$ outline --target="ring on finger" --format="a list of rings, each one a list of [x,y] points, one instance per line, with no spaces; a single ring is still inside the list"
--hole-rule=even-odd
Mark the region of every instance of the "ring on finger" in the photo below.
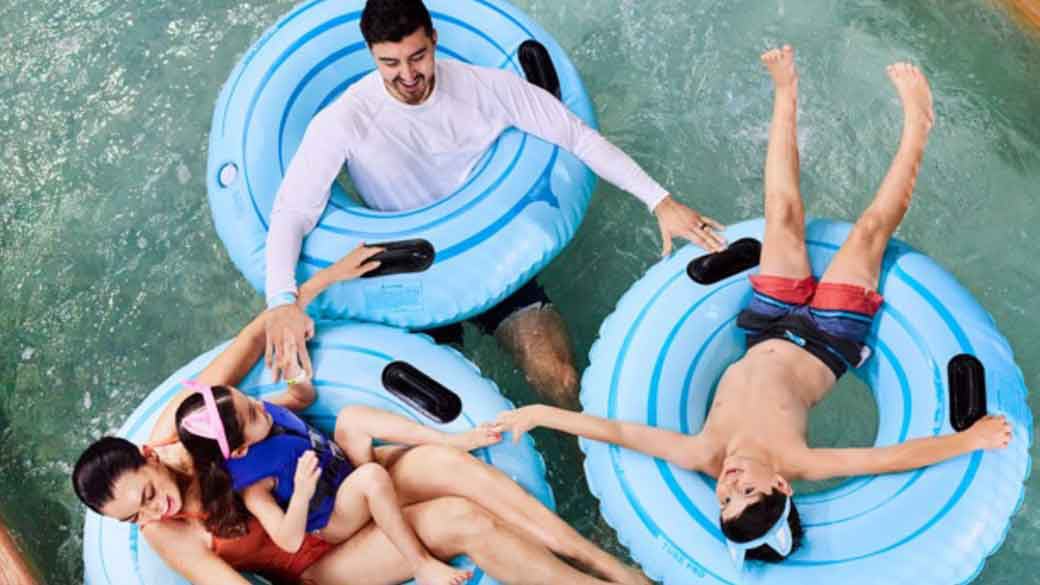
[[[710,225],[706,222],[702,221],[700,224],[698,229],[703,230],[704,230]]]

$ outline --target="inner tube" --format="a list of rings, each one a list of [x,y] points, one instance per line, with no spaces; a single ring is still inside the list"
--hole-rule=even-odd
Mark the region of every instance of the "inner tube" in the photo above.
[[[359,244],[423,238],[436,251],[431,265],[423,271],[341,283],[330,288],[311,305],[311,311],[321,318],[353,318],[415,329],[428,328],[459,321],[485,311],[522,286],[550,262],[571,239],[582,220],[597,179],[594,174],[570,153],[514,129],[503,133],[459,191],[420,209],[383,213],[360,206],[336,183],[328,206],[314,231],[305,239],[295,277],[300,283]],[[213,115],[208,156],[207,189],[215,226],[235,265],[258,291],[264,290],[267,223],[278,187],[312,117],[375,67],[358,26],[365,0],[316,0],[304,3],[278,21],[245,54],[224,85]],[[427,4],[439,35],[437,57],[514,71],[556,94],[567,107],[592,127],[597,127],[593,106],[572,63],[551,36],[517,9],[503,0],[428,0]]]
[[[436,345],[429,337],[375,324],[345,323],[318,323],[317,334],[308,347],[314,366],[317,401],[302,414],[306,420],[328,434],[333,431],[337,413],[345,406],[359,404],[385,409],[448,432],[460,432],[494,419],[499,412],[513,408],[491,381],[483,377],[475,366],[454,349]],[[132,582],[153,585],[187,585],[186,581],[169,568],[141,537],[137,527],[87,512],[84,530],[85,583],[89,585],[124,585]],[[516,446],[509,440],[473,453],[482,460],[500,469],[548,507],[554,508],[554,498],[545,478],[545,465],[529,438]],[[144,400],[116,434],[143,445],[164,405],[182,388],[181,381],[193,378],[227,346],[227,342],[197,358],[168,378]],[[282,391],[286,384],[270,384],[271,375],[260,362],[237,387],[250,395],[261,397]],[[475,576],[469,583],[487,585],[498,583],[474,566]],[[457,559],[456,565],[473,567],[467,559]]]
[[[650,577],[670,585],[697,583],[747,584],[876,583],[931,585],[969,582],[1003,541],[1012,517],[1021,504],[1030,463],[1032,416],[1026,401],[1026,386],[1010,347],[984,309],[941,266],[903,242],[893,240],[885,253],[880,289],[885,298],[868,340],[875,353],[861,368],[850,370],[872,389],[880,417],[875,445],[888,445],[914,438],[945,434],[987,412],[1007,415],[1015,433],[1009,448],[997,451],[978,451],[938,465],[903,473],[850,479],[833,489],[794,497],[806,532],[802,547],[780,564],[748,563],[740,576],[730,559],[719,526],[713,479],[619,447],[583,440],[589,488],[600,501],[602,514]],[[725,264],[734,269],[712,284],[698,284],[687,272],[702,251],[690,245],[651,269],[625,295],[603,325],[582,381],[585,412],[614,419],[633,421],[690,434],[701,430],[717,383],[724,370],[745,352],[744,334],[736,326],[736,316],[752,297],[747,268],[736,253]],[[806,239],[813,273],[819,277],[849,233],[851,224],[818,219],[807,222]],[[764,219],[733,225],[725,232],[729,241],[763,239]]]

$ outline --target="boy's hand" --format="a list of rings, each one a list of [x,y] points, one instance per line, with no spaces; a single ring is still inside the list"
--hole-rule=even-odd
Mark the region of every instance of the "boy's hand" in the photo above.
[[[514,444],[519,442],[524,434],[539,426],[538,417],[539,405],[531,405],[517,409],[500,413],[496,419],[495,425],[495,429],[500,432],[508,432],[512,434],[512,439]]]
[[[964,432],[970,435],[975,449],[993,449],[1006,448],[1010,443],[1012,436],[1012,427],[1005,416],[996,416],[990,415],[979,420]]]
[[[379,267],[380,261],[369,260],[375,255],[383,251],[383,248],[375,247],[369,247],[362,243],[345,256],[326,269],[335,282],[339,282],[354,279]]]
[[[317,454],[312,450],[309,450],[299,457],[296,469],[294,480],[294,498],[298,495],[306,500],[310,500],[316,490],[316,486],[321,474],[321,470],[318,464]]]

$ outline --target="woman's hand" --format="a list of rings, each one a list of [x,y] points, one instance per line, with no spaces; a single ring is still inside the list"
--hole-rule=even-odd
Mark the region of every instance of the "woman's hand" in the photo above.
[[[539,416],[540,405],[531,405],[517,409],[500,413],[496,419],[494,428],[499,432],[508,432],[512,434],[512,441],[518,444],[524,434],[539,426]]]
[[[1005,416],[996,416],[990,415],[978,420],[968,429],[964,432],[970,435],[972,443],[975,449],[994,449],[1007,448],[1012,438],[1012,427]]]
[[[657,218],[662,239],[662,256],[668,256],[672,251],[672,240],[675,236],[684,238],[712,253],[724,250],[727,244],[721,233],[725,227],[712,218],[702,215],[674,199],[669,195],[659,202],[652,212]]]
[[[316,489],[316,486],[321,474],[321,470],[318,464],[317,455],[312,449],[302,454],[298,460],[294,478],[294,488],[293,497],[299,497],[304,498],[304,501],[309,501]]]
[[[381,262],[370,259],[385,249],[378,247],[370,247],[362,243],[349,253],[326,269],[333,283],[354,279],[379,267]]]

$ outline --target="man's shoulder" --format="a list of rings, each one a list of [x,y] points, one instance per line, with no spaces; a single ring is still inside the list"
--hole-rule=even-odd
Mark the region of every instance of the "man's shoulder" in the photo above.
[[[342,127],[360,124],[377,115],[382,106],[379,92],[383,91],[377,72],[365,76],[353,84],[324,108],[316,114],[312,122],[326,126],[331,125]]]

